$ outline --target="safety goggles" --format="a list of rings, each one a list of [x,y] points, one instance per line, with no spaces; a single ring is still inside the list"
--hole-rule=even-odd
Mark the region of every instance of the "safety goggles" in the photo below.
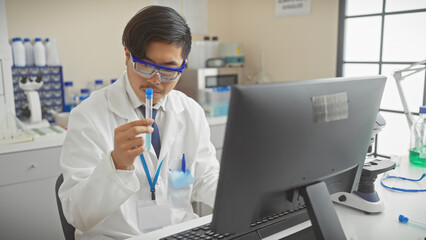
[[[153,75],[157,73],[159,74],[159,78],[161,82],[170,82],[175,80],[181,75],[185,68],[185,59],[183,62],[181,66],[182,67],[176,68],[168,67],[155,64],[136,58],[133,54],[129,54],[131,55],[132,63],[132,67],[135,72],[139,75],[143,77],[148,79],[152,77]]]

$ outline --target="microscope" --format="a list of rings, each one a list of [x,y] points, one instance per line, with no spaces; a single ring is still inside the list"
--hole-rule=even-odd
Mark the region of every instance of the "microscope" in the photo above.
[[[372,152],[376,134],[381,131],[386,124],[385,119],[378,113],[375,125],[373,128],[372,134],[370,139],[370,143],[358,186],[356,191],[351,193],[343,192],[338,192],[331,195],[331,199],[335,202],[344,205],[363,211],[367,214],[374,213],[378,213],[384,211],[384,204],[375,190],[374,183],[378,175],[391,170],[395,168],[395,163],[388,160],[382,160],[374,158]]]
[[[42,112],[41,108],[40,97],[38,91],[43,85],[42,76],[40,73],[39,75],[35,77],[23,75],[19,82],[19,86],[24,92],[26,94],[29,106],[29,110],[26,115],[30,117],[28,121],[23,121],[24,126],[30,129],[34,128],[38,128],[49,127],[49,123],[46,119],[42,119]]]

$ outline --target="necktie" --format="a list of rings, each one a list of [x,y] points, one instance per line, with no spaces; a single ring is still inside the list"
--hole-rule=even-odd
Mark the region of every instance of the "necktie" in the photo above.
[[[160,140],[159,131],[158,127],[155,121],[156,113],[157,113],[157,109],[153,109],[152,116],[154,120],[154,122],[152,125],[152,126],[154,130],[151,137],[151,142],[154,148],[157,157],[158,159],[160,151],[161,147],[161,143]],[[145,116],[145,105],[141,105],[140,109],[141,109],[143,115]]]

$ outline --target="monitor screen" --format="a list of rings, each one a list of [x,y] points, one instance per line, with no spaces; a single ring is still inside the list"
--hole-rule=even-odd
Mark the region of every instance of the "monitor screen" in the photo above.
[[[372,77],[337,78],[252,85],[238,85],[233,87],[231,98],[221,163],[221,167],[211,227],[213,231],[220,233],[235,233],[246,232],[255,226],[260,220],[278,213],[298,212],[280,227],[285,228],[310,219],[315,235],[327,236],[327,230],[341,227],[329,195],[336,192],[351,192],[356,189],[362,169],[386,80],[385,76],[370,76]],[[323,227],[324,217],[331,223]]]

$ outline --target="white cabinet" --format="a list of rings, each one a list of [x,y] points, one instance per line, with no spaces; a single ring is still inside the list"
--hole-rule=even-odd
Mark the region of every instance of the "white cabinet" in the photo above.
[[[53,240],[64,239],[60,222],[55,195],[55,183],[60,171],[59,161],[63,139],[0,146],[0,239],[15,240],[28,239]],[[226,117],[221,118],[214,118],[208,119],[211,131],[211,140],[217,151],[217,156],[220,162],[226,125]],[[195,210],[201,215],[211,214],[212,209],[203,204],[198,204],[194,203]]]
[[[220,163],[221,158],[224,139],[225,136],[226,126],[227,117],[218,117],[216,118],[207,118],[207,119],[209,123],[211,135],[211,140],[216,149],[216,155]]]
[[[62,139],[56,140],[54,144],[46,144],[42,147],[21,148],[21,150],[11,151],[5,151],[7,145],[1,146],[0,153],[0,239],[16,240],[27,239],[36,239],[51,240],[64,239],[58,213],[55,195],[55,183],[60,171],[59,161],[60,157],[62,143]],[[30,142],[21,144],[8,145],[13,149],[19,146],[31,146]],[[33,146],[38,143],[32,142]]]

